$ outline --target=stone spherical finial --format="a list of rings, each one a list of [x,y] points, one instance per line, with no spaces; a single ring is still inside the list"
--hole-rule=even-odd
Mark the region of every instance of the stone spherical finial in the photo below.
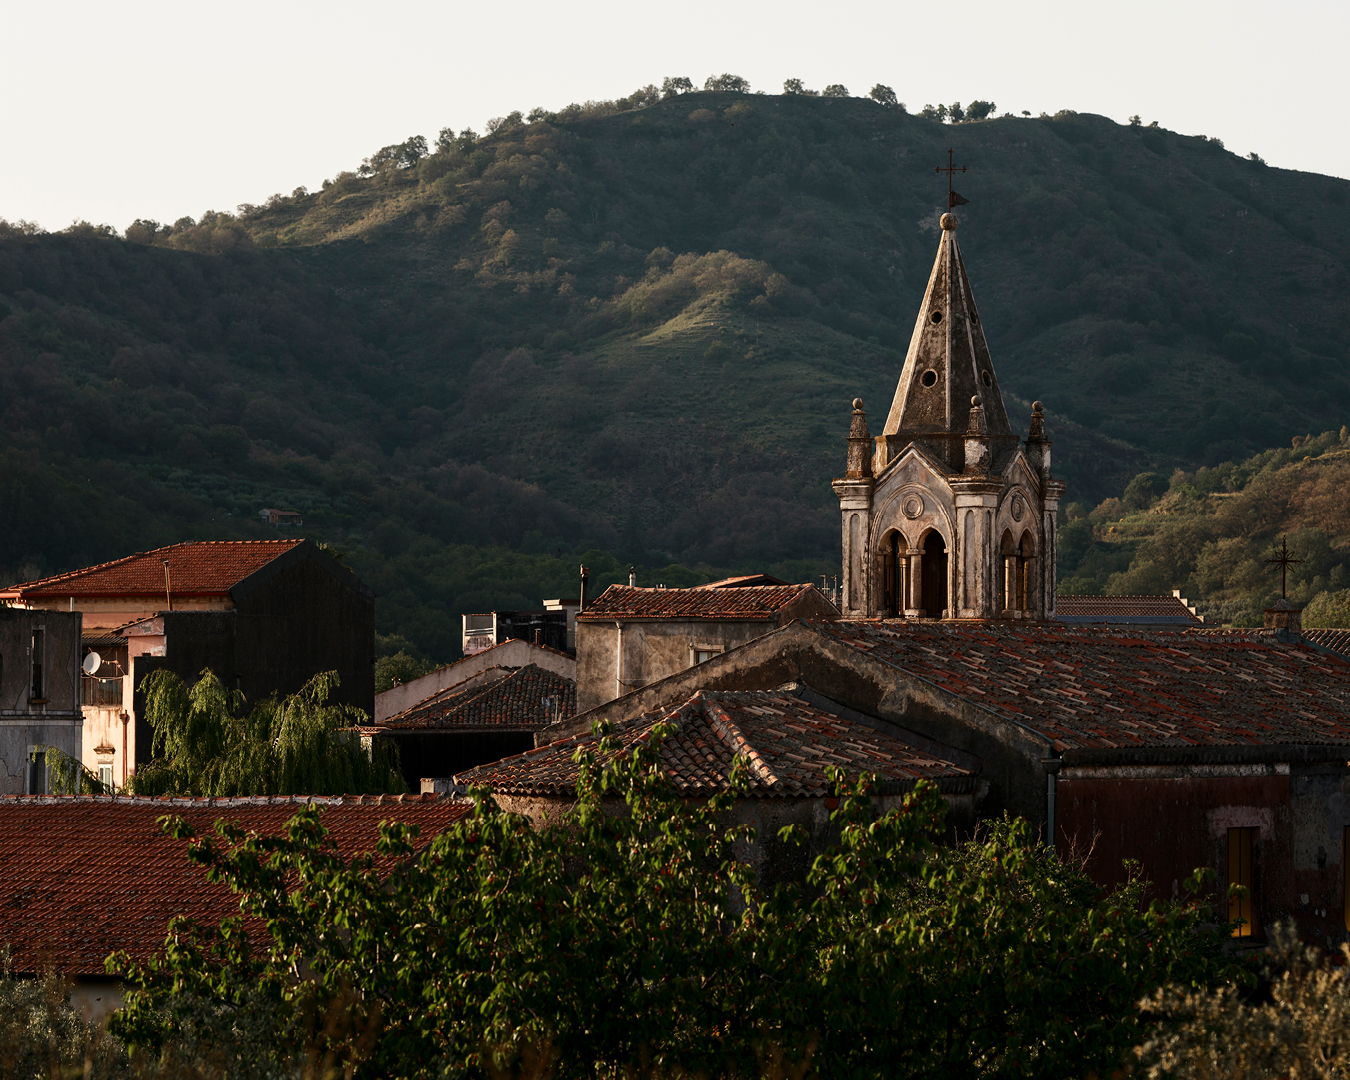
[[[971,399],[971,407],[980,407],[982,403],[981,399],[979,395],[974,395]]]
[[[957,228],[958,220],[954,214],[949,213],[945,213],[941,216],[940,223],[942,230],[954,231]]]
[[[1032,405],[1033,412],[1038,414],[1043,412],[1043,404],[1039,401],[1034,401]]]
[[[862,411],[864,407],[864,400],[859,397],[852,400],[852,408],[856,411]]]

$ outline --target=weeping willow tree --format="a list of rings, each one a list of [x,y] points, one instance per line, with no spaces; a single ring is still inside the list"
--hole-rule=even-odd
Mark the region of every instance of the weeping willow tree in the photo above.
[[[191,687],[172,672],[151,673],[142,684],[146,705],[145,717],[153,730],[152,761],[138,769],[127,785],[136,794],[222,796],[308,794],[320,795],[401,793],[407,790],[398,765],[397,748],[377,738],[364,745],[356,726],[369,721],[367,715],[356,707],[327,703],[340,678],[335,671],[315,675],[294,695],[263,701],[246,712],[243,694],[226,688],[208,668]]]

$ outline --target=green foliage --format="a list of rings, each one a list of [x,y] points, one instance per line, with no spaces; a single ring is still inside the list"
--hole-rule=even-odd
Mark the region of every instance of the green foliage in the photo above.
[[[898,100],[895,92],[891,87],[878,83],[869,92],[869,97],[886,108],[895,109],[902,113],[906,110],[904,104]]]
[[[141,684],[147,721],[153,730],[152,762],[137,769],[129,784],[135,794],[220,796],[302,794],[324,795],[396,793],[406,790],[397,764],[397,748],[375,738],[368,752],[354,726],[370,719],[359,708],[325,703],[338,683],[337,672],[318,673],[296,694],[259,703],[243,716],[243,694],[228,689],[207,669],[191,687],[170,671],[153,672]]]
[[[1142,1002],[1143,1009],[1161,1021],[1147,1040],[1137,1048],[1138,1074],[1151,1080],[1211,1080],[1264,1080],[1269,1077],[1340,1078],[1350,1073],[1350,980],[1346,979],[1350,948],[1343,943],[1335,960],[1300,941],[1292,922],[1278,926],[1260,960],[1266,992],[1254,996],[1235,984],[1206,989],[1169,987],[1157,991]]]
[[[1122,501],[1127,509],[1136,511],[1148,509],[1156,498],[1165,492],[1168,487],[1166,480],[1158,473],[1146,472],[1138,475],[1127,485],[1122,495]]]
[[[966,119],[972,121],[985,120],[995,112],[997,105],[992,101],[987,101],[979,99],[970,102],[965,111]]]
[[[1307,605],[1303,611],[1302,622],[1303,626],[1309,628],[1350,628],[1350,589],[1344,589],[1333,592],[1326,591],[1318,593]]]
[[[248,835],[222,821],[215,837],[193,837],[189,857],[241,894],[241,914],[212,928],[175,919],[164,951],[142,966],[121,955],[108,963],[134,987],[114,1030],[135,1049],[161,1052],[181,1037],[188,1007],[270,1012],[278,1035],[254,1056],[280,1066],[318,1030],[314,1017],[343,1016],[319,1035],[318,1048],[349,1075],[393,1077],[516,1075],[827,1075],[1063,1076],[1111,1066],[1146,1029],[1133,1003],[1165,983],[1208,989],[1228,974],[1205,907],[1142,902],[1138,881],[1101,900],[1086,876],[1032,840],[1024,823],[1002,822],[977,841],[938,850],[944,801],[933,786],[921,783],[897,810],[878,816],[862,777],[851,783],[837,770],[836,846],[814,862],[807,884],[761,889],[753,872],[755,832],[727,821],[747,774],[742,760],[733,769],[732,791],[691,806],[671,791],[657,757],[664,730],[626,754],[612,738],[582,753],[578,803],[567,819],[538,829],[478,792],[473,810],[412,859],[415,830],[386,824],[376,853],[346,860],[337,853],[314,808],[297,814],[282,837]],[[185,821],[163,819],[174,836],[192,836]],[[250,939],[244,921],[262,919],[267,931]],[[800,829],[788,827],[779,842],[800,842]]]

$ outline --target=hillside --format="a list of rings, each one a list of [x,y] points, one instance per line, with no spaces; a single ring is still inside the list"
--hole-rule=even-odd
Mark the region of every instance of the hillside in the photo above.
[[[1180,589],[1210,623],[1261,626],[1262,610],[1281,595],[1280,566],[1268,562],[1284,542],[1298,560],[1287,568],[1288,597],[1305,608],[1306,626],[1350,626],[1350,471],[1350,428],[1314,436],[1295,437],[1288,448],[1269,450],[1242,461],[1187,472],[1178,468],[1168,480],[1152,472],[1135,478],[1120,497],[1109,498],[1091,511],[1078,502],[1068,505],[1060,526],[1060,593],[1158,594]]]
[[[837,527],[828,480],[840,470],[851,397],[885,414],[933,255],[944,186],[932,173],[950,144],[965,164],[960,239],[1014,423],[1023,426],[1031,399],[1045,400],[1070,499],[1094,506],[1145,469],[1167,474],[1236,459],[1305,431],[1339,427],[1350,407],[1347,355],[1350,183],[1241,160],[1214,141],[1072,113],[945,126],[864,100],[697,93],[602,118],[506,125],[493,136],[449,139],[440,152],[374,154],[370,175],[342,174],[319,190],[166,226],[138,222],[123,239],[88,225],[50,236],[0,226],[0,496],[11,513],[0,547],[3,576],[52,571],[178,538],[251,535],[261,506],[301,509],[308,533],[341,549],[381,593],[381,631],[405,633],[428,655],[452,655],[447,617],[468,608],[537,600],[513,580],[571,583],[581,553],[606,551],[615,568],[774,569],[793,578],[837,570]],[[518,578],[473,575],[473,565],[495,565]]]

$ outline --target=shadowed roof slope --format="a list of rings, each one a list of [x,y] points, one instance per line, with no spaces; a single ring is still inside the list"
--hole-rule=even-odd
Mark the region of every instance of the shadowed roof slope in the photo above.
[[[15,972],[33,972],[48,964],[69,975],[104,975],[104,957],[120,949],[142,962],[163,945],[169,920],[178,914],[209,923],[239,912],[239,899],[226,885],[208,883],[204,869],[187,861],[187,843],[165,835],[156,822],[162,815],[179,815],[191,822],[199,836],[210,834],[215,821],[225,818],[252,832],[277,835],[301,807],[311,802],[324,808],[323,821],[344,857],[375,849],[381,820],[420,825],[420,847],[468,811],[469,803],[433,796],[273,797],[222,799],[95,797],[0,797],[0,947],[11,946]]]
[[[168,561],[172,596],[226,596],[233,586],[306,541],[293,539],[183,543],[136,554],[91,567],[11,586],[0,592],[2,599],[37,599],[45,597],[84,596],[93,597],[146,596],[164,598],[166,590],[164,561]]]
[[[700,692],[672,711],[656,713],[617,724],[614,729],[626,752],[638,741],[647,742],[657,722],[671,722],[677,729],[661,746],[661,761],[676,790],[686,796],[706,796],[727,788],[734,757],[739,753],[750,759],[750,797],[826,796],[833,792],[824,770],[834,764],[854,775],[867,771],[905,787],[920,779],[942,780],[969,777],[971,772],[918,749],[895,736],[821,710],[787,694],[774,691],[742,692]],[[456,784],[481,785],[503,794],[573,794],[576,789],[580,767],[570,759],[579,748],[599,741],[587,733],[457,775]]]
[[[1099,628],[911,625],[817,620],[805,625],[815,632],[956,695],[989,712],[1041,733],[1060,751],[1212,746],[1350,745],[1350,661],[1304,646],[1274,643],[1244,635],[1147,633]]]
[[[615,584],[610,586],[576,618],[581,620],[687,618],[710,619],[774,619],[794,602],[817,590],[810,584],[732,588],[710,588],[666,589],[635,587]]]
[[[550,723],[566,721],[576,714],[576,686],[575,681],[530,664],[515,670],[503,669],[501,677],[486,685],[478,684],[467,689],[449,688],[382,722],[380,729],[407,729],[426,728],[468,730],[481,729],[504,730],[534,730]]]

